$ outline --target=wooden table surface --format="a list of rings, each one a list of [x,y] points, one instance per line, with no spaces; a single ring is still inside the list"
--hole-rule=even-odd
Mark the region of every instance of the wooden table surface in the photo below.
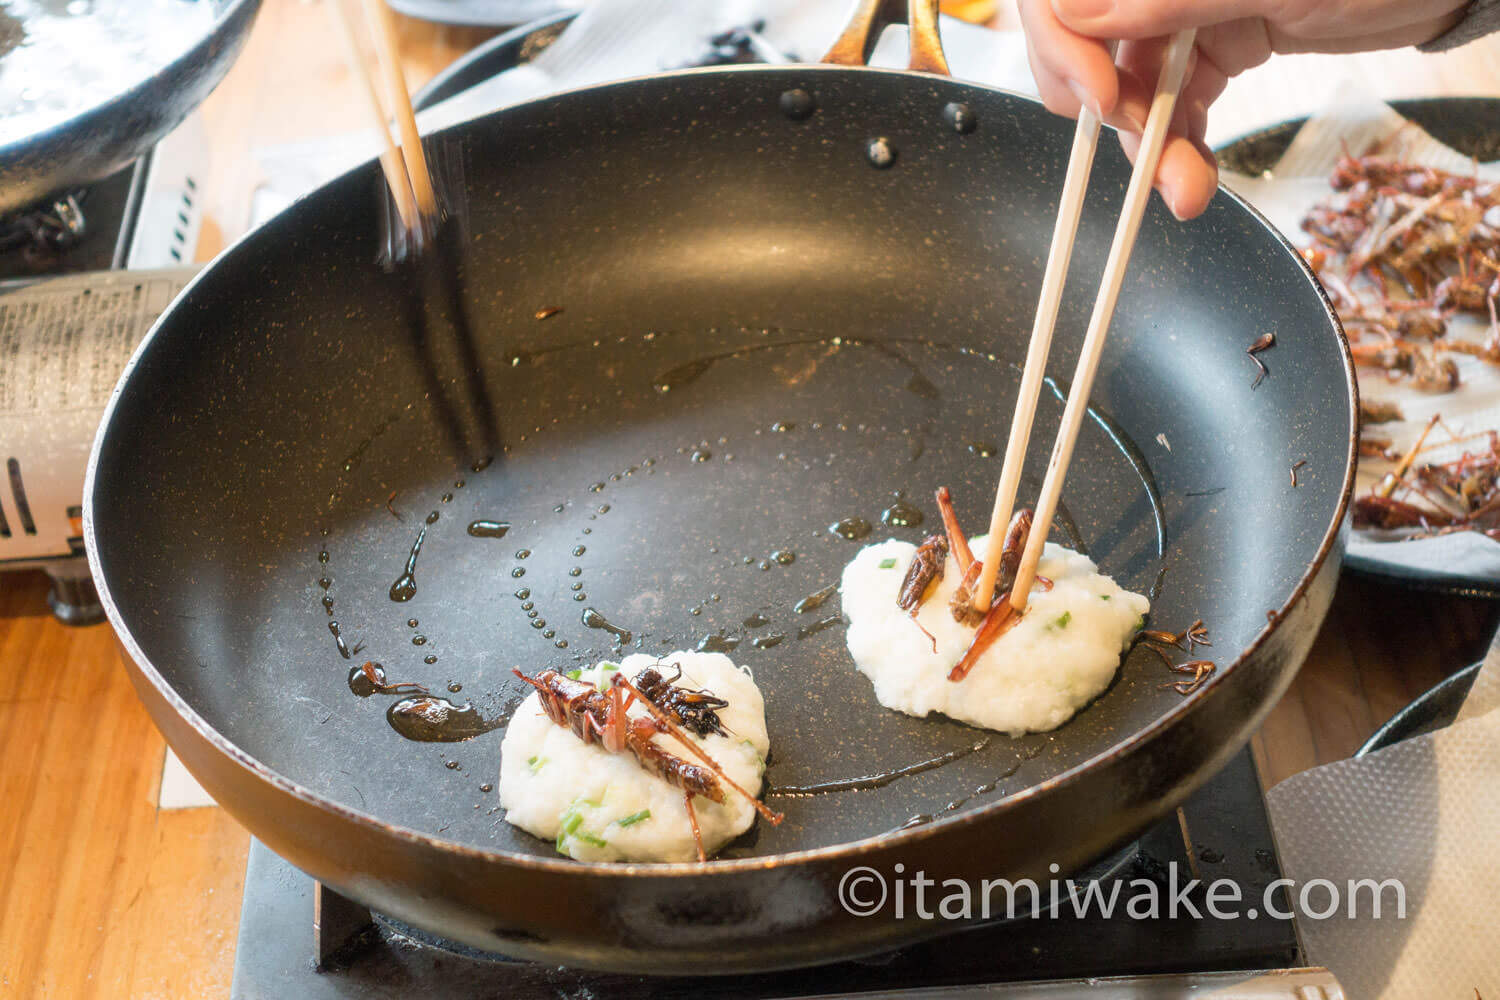
[[[249,835],[217,807],[160,811],[155,800],[165,745],[132,692],[107,625],[74,630],[55,623],[45,602],[46,579],[38,573],[0,575],[0,997],[91,999],[227,997]],[[1267,784],[1319,763],[1347,757],[1377,725],[1423,690],[1482,654],[1500,619],[1500,603],[1419,594],[1346,577],[1303,671],[1255,740],[1258,761]],[[251,149],[344,130],[353,119],[355,92],[327,32],[328,16],[320,2],[268,0],[241,59],[203,109],[212,154],[201,256],[209,257],[244,228],[257,175]],[[1404,52],[1357,56],[1280,58],[1235,82],[1218,110],[1211,137],[1224,137],[1321,106],[1344,79],[1377,97],[1500,93],[1500,39],[1436,57]],[[403,59],[414,87],[484,37],[486,33],[403,21]]]

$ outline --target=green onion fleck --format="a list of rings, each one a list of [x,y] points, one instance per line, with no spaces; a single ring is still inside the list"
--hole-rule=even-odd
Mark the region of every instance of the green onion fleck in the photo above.
[[[890,569],[895,567],[897,560],[894,558],[889,558],[881,561],[879,564],[879,568],[884,569]]]
[[[578,680],[581,676],[581,669],[574,669],[566,672],[565,676],[573,680]]]
[[[531,774],[536,774],[547,762],[547,758],[537,756],[533,756],[527,759]]]
[[[566,816],[561,829],[564,834],[572,835],[576,831],[583,821],[583,815],[575,811],[570,811]]]
[[[1111,599],[1111,595],[1105,594],[1103,595],[1099,595],[1101,600],[1105,601],[1109,601]]]
[[[648,808],[618,820],[617,823],[620,827],[628,827],[651,817],[651,810]]]
[[[611,682],[605,675],[610,672],[617,672],[621,669],[618,664],[607,662],[600,664],[597,686],[600,692],[605,692],[610,688]]]
[[[608,842],[605,840],[585,831],[580,831],[575,835],[577,839],[593,846],[602,848],[608,846]]]
[[[1070,611],[1065,611],[1060,617],[1056,619],[1054,623],[1055,627],[1059,629],[1064,628],[1071,622],[1071,615]]]
[[[1146,616],[1143,614],[1138,617],[1138,620],[1135,626],[1135,630],[1138,631],[1143,630],[1146,623]]]

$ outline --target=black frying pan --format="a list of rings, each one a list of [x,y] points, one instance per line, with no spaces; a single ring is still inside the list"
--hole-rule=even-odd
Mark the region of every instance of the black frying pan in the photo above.
[[[1142,650],[1130,656],[1112,688],[1058,731],[1015,740],[997,735],[948,764],[881,784],[769,800],[788,815],[779,829],[760,825],[705,867],[576,864],[502,821],[493,791],[501,732],[454,743],[413,742],[386,721],[393,696],[355,697],[344,678],[365,657],[383,662],[391,680],[462,686],[474,729],[503,723],[524,692],[510,668],[568,667],[618,653],[617,636],[581,623],[586,607],[631,633],[631,650],[670,651],[722,633],[765,690],[774,751],[768,781],[780,789],[888,774],[983,741],[984,734],[941,718],[915,719],[881,709],[846,654],[836,600],[803,614],[795,602],[834,581],[858,547],[827,528],[846,516],[913,540],[936,522],[932,488],[949,484],[972,532],[984,523],[1049,235],[1072,127],[1021,97],[924,73],[805,66],[681,72],[584,90],[508,109],[438,137],[464,207],[462,295],[501,447],[487,467],[451,307],[431,296],[424,345],[414,346],[407,281],[380,268],[376,168],[362,167],[310,196],[226,252],[162,318],[128,369],[99,434],[87,489],[86,533],[96,578],[143,699],[190,771],[259,838],[312,875],[396,918],[476,947],[552,962],[659,973],[764,970],[883,950],[952,925],[845,914],[835,899],[839,878],[854,864],[947,877],[1040,876],[1082,866],[1171,808],[1242,745],[1302,661],[1332,594],[1352,465],[1355,382],[1334,315],[1301,261],[1262,219],[1226,192],[1193,224],[1148,211],[1065,498],[1070,518],[1057,526],[1128,587],[1155,594],[1154,620],[1171,628],[1204,618],[1219,674],[1191,699],[1163,686],[1174,677]],[[1070,371],[1128,171],[1105,142],[1081,231],[1053,371]],[[1033,494],[1061,409],[1054,393],[1043,400],[1026,489]],[[878,526],[898,491],[927,516],[920,529]],[[431,512],[410,601],[388,596]],[[1278,335],[1259,389],[1244,348],[1268,329]],[[465,526],[481,518],[510,522],[504,539],[471,537]]]

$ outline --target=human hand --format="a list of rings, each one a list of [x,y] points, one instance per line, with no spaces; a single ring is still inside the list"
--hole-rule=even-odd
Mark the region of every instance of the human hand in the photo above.
[[[1458,22],[1468,0],[1017,0],[1031,67],[1045,105],[1054,112],[1075,118],[1084,104],[1120,130],[1120,143],[1132,163],[1136,158],[1169,34],[1183,29],[1197,28],[1195,51],[1157,172],[1156,188],[1174,215],[1184,220],[1202,213],[1213,196],[1218,180],[1217,161],[1204,141],[1209,107],[1232,77],[1267,60],[1274,53],[1365,51],[1425,43]],[[1121,40],[1115,58],[1111,60],[1106,40]]]

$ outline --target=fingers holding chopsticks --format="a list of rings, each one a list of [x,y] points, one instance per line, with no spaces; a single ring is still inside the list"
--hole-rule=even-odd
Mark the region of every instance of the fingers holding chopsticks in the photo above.
[[[1028,43],[1028,57],[1044,103],[1053,112],[1074,117],[1087,106],[1120,131],[1120,142],[1133,164],[1156,87],[1167,39],[1145,39],[1121,44],[1116,61],[1107,42],[1077,33],[1062,23],[1047,0],[1020,0],[1019,8]],[[1202,212],[1215,193],[1218,178],[1216,161],[1204,143],[1208,105],[1220,95],[1228,79],[1210,60],[1196,58],[1196,53],[1172,123],[1171,134],[1154,185],[1177,218],[1190,218]]]

